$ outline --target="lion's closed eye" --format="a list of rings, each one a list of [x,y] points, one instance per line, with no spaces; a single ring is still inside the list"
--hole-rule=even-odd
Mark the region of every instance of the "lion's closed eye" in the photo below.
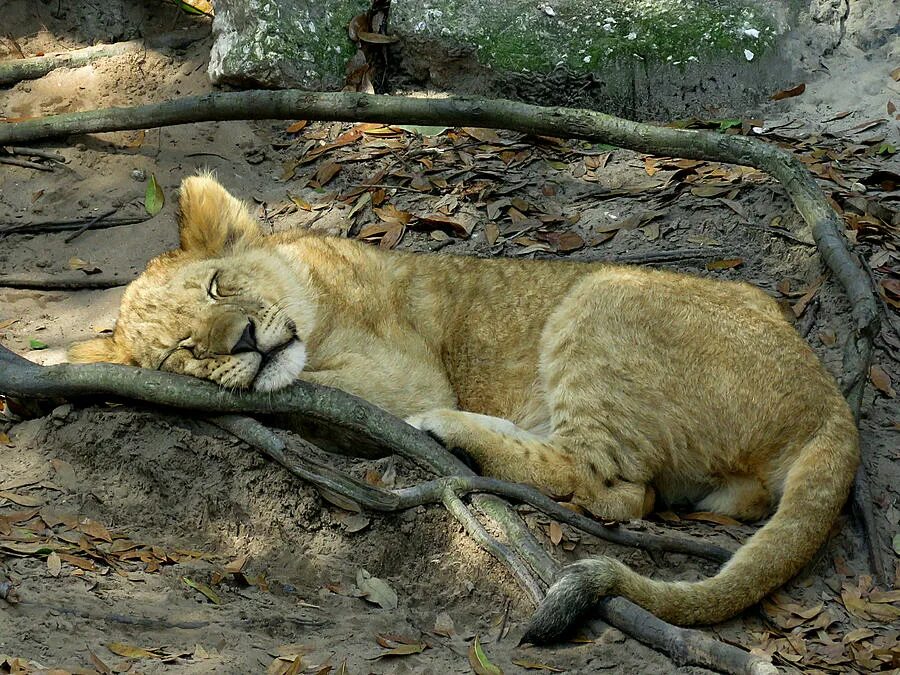
[[[225,297],[221,292],[219,285],[219,279],[220,271],[216,270],[211,277],[207,285],[206,292],[210,299],[215,300],[219,300]]]
[[[206,286],[206,292],[209,298],[215,301],[223,300],[240,294],[240,289],[230,284],[222,278],[221,270],[216,270],[210,278]]]

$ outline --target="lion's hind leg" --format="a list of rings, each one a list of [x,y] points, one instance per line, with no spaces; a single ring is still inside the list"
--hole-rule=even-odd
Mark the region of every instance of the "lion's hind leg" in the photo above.
[[[727,478],[723,484],[718,487],[701,500],[696,505],[699,510],[713,512],[750,522],[762,519],[771,512],[773,505],[773,499],[771,494],[760,480],[751,476],[734,475]]]

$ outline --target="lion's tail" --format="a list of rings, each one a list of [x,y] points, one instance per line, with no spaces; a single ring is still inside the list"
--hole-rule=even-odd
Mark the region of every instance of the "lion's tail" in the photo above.
[[[848,495],[859,460],[857,432],[847,409],[835,412],[825,421],[816,434],[801,450],[786,476],[782,498],[773,517],[745,543],[715,576],[698,582],[663,582],[642,576],[616,560],[606,557],[586,559],[565,568],[538,609],[522,642],[542,643],[556,638],[598,600],[607,594],[624,596],[666,621],[682,625],[709,624],[722,621],[753,605],[794,576],[812,557],[827,537],[831,527]]]

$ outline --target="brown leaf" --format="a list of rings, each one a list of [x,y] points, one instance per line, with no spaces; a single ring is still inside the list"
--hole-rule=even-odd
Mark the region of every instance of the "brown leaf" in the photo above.
[[[731,185],[726,186],[708,185],[700,185],[690,189],[691,194],[697,197],[709,198],[714,197],[720,197],[729,193],[735,187]]]
[[[896,589],[898,590],[886,591],[873,590],[869,595],[867,599],[871,602],[878,603],[893,603],[900,602],[900,589]]]
[[[816,281],[812,283],[806,291],[791,308],[796,318],[799,318],[804,312],[806,308],[818,291],[824,281],[825,277],[821,275]]]
[[[71,464],[58,458],[51,459],[51,464],[55,472],[55,478],[57,482],[67,489],[73,489],[78,486],[78,481],[74,469]]]
[[[224,572],[231,574],[236,574],[242,571],[250,556],[247,554],[240,556],[224,566]]]
[[[771,100],[777,101],[800,95],[805,91],[805,83],[801,83],[789,89],[782,90],[771,96]]]
[[[341,164],[329,160],[321,165],[316,172],[315,177],[316,182],[321,186],[323,186],[329,182],[341,169]]]
[[[379,247],[388,250],[394,248],[399,243],[403,236],[406,228],[403,225],[397,224],[389,227],[379,242]]]
[[[59,555],[54,551],[49,554],[46,562],[49,575],[53,577],[59,577],[61,570],[61,560]]]
[[[845,607],[850,614],[857,618],[865,620],[871,620],[870,615],[866,612],[868,603],[860,597],[859,590],[849,585],[845,585],[841,592],[841,598]]]
[[[499,236],[500,231],[498,225],[493,222],[488,222],[485,226],[485,237],[487,242],[489,246],[493,246],[496,242]]]
[[[484,143],[499,143],[501,140],[496,131],[492,129],[469,127],[463,127],[462,131],[474,139]]]
[[[54,527],[58,525],[63,524],[70,529],[76,529],[79,523],[77,515],[60,511],[50,506],[46,506],[40,509],[40,514],[42,519],[48,527]]]
[[[900,81],[900,67],[897,67],[890,71],[890,77],[895,81]]]
[[[557,243],[557,251],[561,253],[568,253],[584,247],[585,243],[584,239],[578,234],[571,231],[560,233]]]
[[[410,644],[404,644],[394,647],[371,658],[371,660],[380,659],[386,657],[396,657],[413,655],[420,653],[426,649],[427,644],[423,642],[417,642]]]
[[[152,651],[118,642],[113,642],[106,645],[109,650],[114,654],[128,658],[149,658],[158,659],[162,657]]]
[[[401,211],[391,204],[387,204],[383,207],[377,208],[373,208],[373,212],[383,221],[388,223],[404,225],[408,224],[412,217],[410,213],[406,211]]]
[[[108,542],[112,542],[112,537],[108,530],[101,524],[85,517],[79,524],[77,529],[81,532],[93,538],[104,540]]]
[[[373,44],[391,44],[399,41],[399,37],[391,35],[386,35],[378,33],[374,33],[367,31],[357,31],[357,38],[361,41]]]
[[[710,262],[706,264],[706,269],[710,271],[717,270],[721,270],[734,268],[744,264],[744,259],[740,258],[731,258],[727,259],[723,259]]]
[[[105,664],[89,647],[89,652],[91,661],[98,673],[102,675],[113,675],[113,672],[107,664]]]
[[[44,498],[34,495],[24,495],[5,490],[0,490],[0,497],[19,505],[29,507],[41,506],[44,502]]]
[[[453,620],[447,612],[441,612],[436,616],[433,631],[434,633],[448,638],[453,636],[455,632],[455,626]]]
[[[895,398],[896,394],[892,387],[891,378],[884,369],[877,365],[872,365],[869,372],[870,380],[877,390],[889,398]]]
[[[742,525],[739,521],[724,515],[711,512],[694,512],[680,517],[685,520],[689,520],[712,523],[720,525],[729,526]]]
[[[293,123],[286,128],[286,133],[297,133],[308,125],[308,120],[300,120]]]
[[[97,566],[91,561],[87,559],[69,554],[63,553],[59,553],[58,555],[61,561],[87,571],[97,571]]]
[[[451,235],[462,238],[466,238],[470,235],[472,227],[475,223],[470,223],[468,226],[458,221],[439,213],[435,213],[416,217],[416,224],[423,224],[429,229],[438,229]]]
[[[559,545],[562,540],[563,534],[561,527],[559,523],[555,521],[551,521],[549,525],[549,535],[552,545]]]

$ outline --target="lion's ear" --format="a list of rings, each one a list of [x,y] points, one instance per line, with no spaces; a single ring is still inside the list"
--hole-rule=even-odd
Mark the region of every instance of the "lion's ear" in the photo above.
[[[123,364],[134,364],[134,360],[128,350],[124,348],[111,337],[103,337],[75,344],[68,351],[68,357],[71,362],[80,363],[86,363],[105,362]]]
[[[234,197],[207,172],[184,179],[181,186],[179,208],[180,244],[183,251],[207,257],[221,255],[241,244],[254,240],[261,235],[260,227],[242,202]]]

